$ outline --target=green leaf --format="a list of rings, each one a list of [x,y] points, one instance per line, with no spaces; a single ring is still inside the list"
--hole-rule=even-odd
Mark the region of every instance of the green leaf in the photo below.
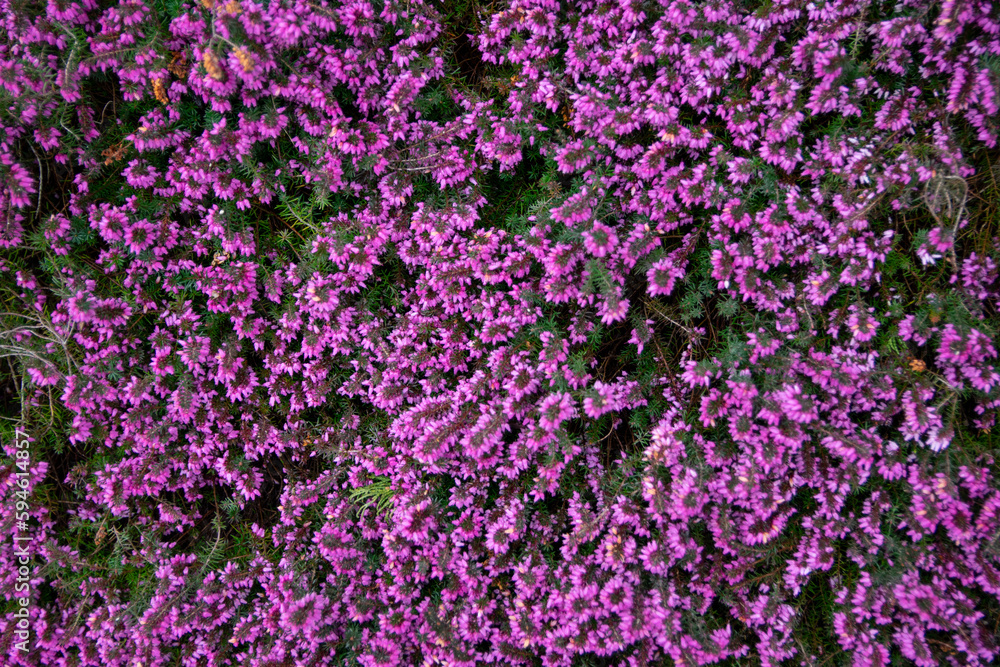
[[[352,501],[356,503],[363,503],[361,510],[374,506],[377,514],[383,514],[392,508],[396,491],[392,489],[391,481],[388,477],[376,476],[372,483],[366,486],[354,489],[349,494]]]

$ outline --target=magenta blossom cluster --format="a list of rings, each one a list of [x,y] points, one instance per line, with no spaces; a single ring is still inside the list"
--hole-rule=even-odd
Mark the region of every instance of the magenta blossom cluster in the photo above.
[[[1000,251],[972,196],[989,180],[1000,127],[1000,12],[987,0],[687,2],[512,0],[465,13],[422,0],[120,1],[0,2],[0,281],[5,305],[0,350],[16,369],[26,428],[57,434],[58,448],[38,440],[32,476],[30,652],[16,648],[14,611],[0,619],[0,639],[12,665],[333,665],[820,664],[989,665],[1000,657],[996,628],[1000,598],[1000,485],[988,442],[1000,402],[996,344]],[[0,544],[0,591],[14,610],[18,555],[9,539]],[[0,462],[0,491],[14,493],[14,458]],[[1,503],[0,523],[14,530],[15,509]]]

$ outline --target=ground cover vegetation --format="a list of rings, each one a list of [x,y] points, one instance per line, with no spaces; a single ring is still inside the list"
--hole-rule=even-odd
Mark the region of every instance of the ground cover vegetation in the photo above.
[[[15,542],[0,541],[1,641],[9,665],[249,665],[977,665],[994,664],[1000,653],[1000,491],[996,463],[998,255],[1000,228],[1000,4],[981,0],[476,1],[364,0],[0,0],[0,436],[0,522],[7,537],[16,525],[16,427],[30,434],[31,651],[15,650]]]

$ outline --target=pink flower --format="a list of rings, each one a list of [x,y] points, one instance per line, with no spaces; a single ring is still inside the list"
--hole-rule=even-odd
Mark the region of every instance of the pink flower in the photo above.
[[[538,404],[539,416],[539,425],[544,429],[551,432],[556,430],[565,421],[572,418],[576,415],[573,399],[568,393],[557,392],[548,395]]]
[[[876,310],[873,308],[864,309],[860,306],[856,305],[852,305],[849,309],[850,315],[847,321],[847,325],[853,336],[855,342],[865,342],[875,337],[877,329],[879,325],[873,314]]]
[[[630,303],[628,299],[609,298],[603,301],[599,305],[598,310],[601,315],[601,322],[606,325],[625,319],[628,312]]]
[[[647,271],[648,291],[651,296],[669,296],[673,290],[676,280],[683,277],[685,272],[683,267],[678,267],[669,258],[665,258],[658,261]]]
[[[584,242],[584,246],[586,250],[596,257],[604,257],[614,250],[618,243],[618,238],[613,229],[599,222],[595,222],[591,230],[583,232]]]

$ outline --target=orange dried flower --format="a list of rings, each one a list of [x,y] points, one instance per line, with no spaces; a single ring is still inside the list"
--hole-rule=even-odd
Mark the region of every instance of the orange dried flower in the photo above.
[[[253,68],[254,64],[252,58],[245,48],[240,47],[233,50],[240,64],[245,72],[250,72]]]
[[[226,12],[235,16],[240,14],[242,10],[238,0],[229,0],[225,6],[225,10]]]
[[[204,8],[210,10],[214,8],[215,4],[214,0],[201,0],[201,3]]]
[[[224,80],[224,73],[221,68],[219,60],[215,53],[208,49],[203,56],[203,64],[209,76],[218,81]]]
[[[926,363],[922,360],[914,358],[910,362],[909,366],[911,370],[918,373],[926,370],[927,368]]]
[[[158,102],[165,105],[169,103],[169,99],[166,93],[166,87],[162,78],[153,79],[153,93]]]

